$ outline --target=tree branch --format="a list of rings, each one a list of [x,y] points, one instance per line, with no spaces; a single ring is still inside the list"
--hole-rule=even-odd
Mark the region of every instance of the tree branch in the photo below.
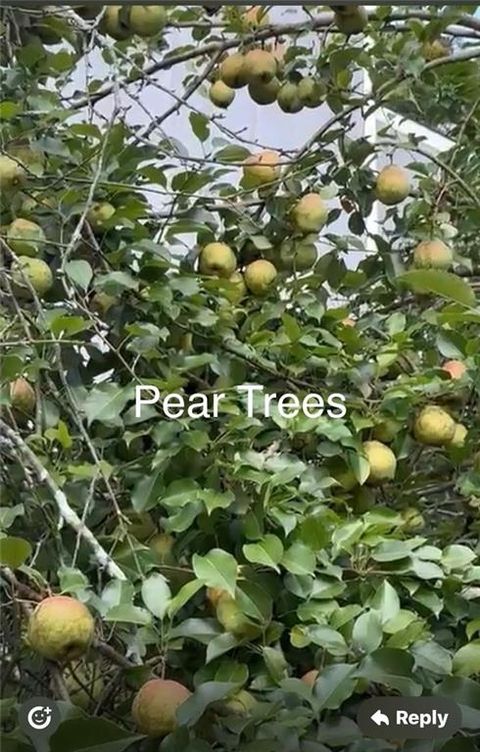
[[[18,458],[31,468],[40,482],[45,483],[51,492],[61,517],[69,526],[73,528],[76,532],[93,551],[94,557],[100,566],[106,570],[111,577],[121,580],[126,580],[124,573],[107,553],[88,528],[81,520],[69,504],[65,495],[36,456],[19,435],[0,418],[0,428],[3,435],[1,441],[14,451]]]

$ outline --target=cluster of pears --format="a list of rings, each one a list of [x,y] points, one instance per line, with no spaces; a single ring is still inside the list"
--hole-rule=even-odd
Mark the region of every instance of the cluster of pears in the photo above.
[[[375,194],[380,202],[387,206],[394,206],[405,200],[411,191],[411,185],[408,173],[403,167],[393,164],[383,168],[376,177]],[[447,270],[452,266],[454,259],[453,251],[443,240],[436,238],[419,242],[413,250],[413,263],[415,267]]]
[[[418,442],[428,446],[452,448],[460,448],[464,445],[468,432],[466,426],[455,421],[453,417],[442,407],[431,404],[426,406],[416,415],[413,425],[413,435]],[[374,485],[381,484],[395,478],[397,461],[394,453],[387,444],[392,442],[402,427],[400,423],[392,418],[385,418],[376,425],[373,432],[374,439],[363,443],[363,449],[370,468],[367,483]],[[441,368],[450,379],[457,380],[461,379],[466,371],[465,363],[455,360],[446,362]]]
[[[106,7],[100,23],[100,30],[117,40],[125,40],[135,35],[145,38],[149,38],[157,35],[163,30],[167,22],[167,12],[165,7],[161,5],[111,5]]]
[[[315,243],[318,233],[327,222],[329,212],[326,204],[319,193],[308,192],[295,201],[289,213],[291,232],[290,236],[282,241],[277,249],[269,252],[269,258],[258,259],[247,264],[242,273],[237,268],[237,258],[233,249],[225,243],[215,242],[207,244],[200,252],[198,267],[200,274],[221,277],[232,283],[226,293],[236,304],[249,292],[256,296],[263,296],[270,290],[277,277],[278,269],[290,271],[305,271],[312,268],[317,260],[317,251]],[[280,156],[277,152],[266,150],[248,157],[243,164],[243,173],[246,186],[260,191],[274,184],[280,178]]]
[[[40,225],[28,219],[17,217],[6,227],[4,239],[12,252],[17,258],[13,263],[11,269],[12,281],[15,291],[19,296],[28,299],[32,297],[29,283],[39,297],[43,297],[53,285],[53,277],[49,265],[43,260],[42,256],[46,243],[45,233]],[[0,155],[0,193],[3,198],[12,199],[18,191],[26,186],[28,181],[27,169],[34,172],[39,166],[42,158],[40,154],[27,146],[11,147],[10,154]]]
[[[314,108],[320,106],[324,101],[327,93],[326,86],[322,80],[309,76],[303,76],[297,73],[282,81],[282,63],[281,56],[273,51],[261,48],[255,48],[244,52],[237,52],[230,55],[223,60],[217,72],[217,78],[211,85],[209,92],[210,100],[219,108],[227,108],[234,100],[236,90],[247,86],[249,97],[258,105],[269,105],[275,102],[285,113],[297,113],[305,107]]]

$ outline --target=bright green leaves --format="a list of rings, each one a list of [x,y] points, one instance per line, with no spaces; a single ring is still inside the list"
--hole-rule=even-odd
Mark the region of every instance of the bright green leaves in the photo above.
[[[205,556],[194,554],[192,560],[192,564],[196,577],[204,584],[209,587],[225,590],[233,597],[235,594],[235,589],[238,571],[238,566],[234,557],[221,549],[213,549]]]
[[[0,563],[5,566],[15,569],[25,563],[32,553],[32,545],[26,540],[18,537],[8,536],[0,539]]]
[[[411,270],[401,275],[398,279],[411,289],[419,293],[430,293],[441,297],[447,300],[455,302],[467,307],[474,307],[476,303],[476,296],[471,286],[464,280],[458,276],[449,272],[430,269],[431,270]]]

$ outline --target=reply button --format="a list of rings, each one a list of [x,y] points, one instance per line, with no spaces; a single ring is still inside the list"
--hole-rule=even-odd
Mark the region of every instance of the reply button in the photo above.
[[[357,717],[357,721],[364,735],[370,737],[388,739],[424,739],[449,738],[460,728],[462,719],[461,711],[458,705],[448,699],[439,697],[379,697],[370,699],[361,704]]]

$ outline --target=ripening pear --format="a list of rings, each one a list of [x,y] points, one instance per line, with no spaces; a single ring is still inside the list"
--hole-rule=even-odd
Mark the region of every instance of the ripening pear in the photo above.
[[[165,7],[161,5],[131,5],[129,8],[127,25],[134,34],[147,38],[157,35],[165,26],[167,21],[167,13]]]
[[[302,196],[294,206],[291,213],[292,220],[295,227],[299,232],[306,233],[318,232],[325,224],[328,218],[328,208],[319,194],[313,193],[309,193]]]
[[[219,72],[219,76],[223,83],[233,89],[241,88],[247,84],[248,78],[245,66],[245,56],[241,53],[234,53],[223,60],[220,66]]]
[[[235,97],[235,91],[219,79],[212,84],[209,90],[209,97],[211,102],[216,106],[225,109],[232,103]]]
[[[44,195],[44,192],[36,191],[31,194],[24,197],[19,212],[23,216],[28,216],[39,210],[50,210],[55,208],[56,202],[54,198]]]
[[[234,598],[226,592],[219,599],[216,606],[216,616],[217,620],[223,627],[226,631],[243,638],[252,637],[257,636],[259,631],[257,626],[243,613]]]
[[[122,13],[123,6],[119,5],[110,5],[106,7],[100,23],[100,31],[107,34],[116,40],[124,40],[130,37],[132,33],[129,28],[124,19],[125,8]]]
[[[148,542],[148,546],[160,563],[172,563],[174,559],[172,552],[175,542],[175,540],[172,535],[162,532],[154,535]]]
[[[244,271],[244,277],[247,288],[252,293],[257,296],[261,296],[267,293],[273,284],[277,276],[277,271],[275,267],[270,261],[263,259],[259,259],[249,264]]]
[[[455,422],[451,416],[442,408],[434,405],[428,405],[422,409],[416,418],[414,425],[414,434],[417,441],[426,445],[439,446],[447,444],[453,439],[455,432]]]
[[[377,199],[387,206],[395,205],[403,201],[408,195],[410,191],[410,182],[408,174],[404,168],[394,165],[389,165],[381,170],[377,177],[375,190]]]
[[[367,482],[374,485],[381,484],[386,481],[393,479],[395,475],[397,462],[394,454],[390,448],[377,440],[363,442],[363,450],[370,467],[369,476],[368,474]]]
[[[115,305],[118,304],[119,300],[117,297],[108,294],[104,292],[100,291],[100,292],[95,293],[91,300],[91,309],[97,313],[104,315]]]
[[[13,408],[21,413],[28,416],[34,412],[36,403],[36,396],[34,388],[31,385],[25,378],[19,377],[10,383],[10,400]]]
[[[219,711],[222,715],[225,713],[243,717],[249,715],[255,708],[258,703],[251,693],[243,689],[241,689],[231,697],[220,704]]]
[[[312,669],[306,673],[301,677],[301,681],[306,684],[312,690],[319,676],[319,671],[316,669]]]
[[[297,93],[299,98],[303,105],[310,108],[315,108],[319,106],[324,102],[326,95],[326,87],[324,83],[313,78],[313,77],[308,76],[301,79],[297,86]]]
[[[278,93],[280,88],[280,84],[277,78],[274,78],[267,83],[257,80],[252,80],[248,85],[248,93],[253,101],[260,105],[269,105],[276,101]]]
[[[191,692],[183,685],[176,681],[156,678],[148,681],[141,687],[135,696],[132,707],[132,715],[139,732],[151,738],[166,736],[177,728],[178,723],[176,715],[178,708],[191,696]]]
[[[32,298],[31,290],[26,280],[27,279],[35,291],[40,298],[44,296],[49,291],[53,285],[53,276],[49,267],[43,260],[26,256],[21,256],[11,265],[12,281],[16,292],[27,298]]]
[[[402,429],[402,424],[398,421],[390,417],[386,417],[379,422],[373,429],[373,437],[380,442],[388,444],[393,441]]]
[[[266,50],[260,49],[253,49],[246,53],[244,63],[245,74],[249,82],[253,80],[258,80],[264,83],[271,81],[277,75],[277,62],[274,56]]]
[[[415,248],[413,254],[414,265],[421,268],[446,269],[451,268],[453,261],[453,250],[441,240],[432,240],[430,241],[424,241],[418,244]]]
[[[461,361],[457,360],[451,360],[444,363],[442,367],[442,370],[449,375],[450,378],[456,380],[461,379],[466,372],[467,369],[465,364]]]
[[[201,274],[210,275],[229,278],[236,269],[237,263],[235,254],[228,244],[218,242],[214,242],[206,245],[201,251],[199,257],[199,270]]]
[[[115,214],[115,208],[108,202],[95,202],[87,212],[86,218],[91,228],[94,233],[102,233],[108,220]]]
[[[464,445],[468,433],[468,429],[464,425],[460,423],[455,423],[455,430],[452,439],[448,442],[448,446],[459,448]]]
[[[286,82],[281,87],[277,96],[277,102],[281,110],[286,113],[297,113],[303,109],[303,103],[299,95],[298,85],[292,82]]]
[[[335,13],[335,22],[338,29],[341,32],[348,35],[362,33],[368,22],[368,15],[366,10],[363,6],[353,5],[348,5],[346,6],[337,6]]]
[[[318,258],[317,248],[315,242],[317,236],[306,236],[302,238],[285,239],[280,246],[280,256],[282,268],[293,271],[300,272],[308,271],[314,267]]]
[[[428,41],[423,44],[422,49],[423,56],[427,62],[442,58],[447,57],[451,54],[451,48],[447,41],[446,41],[441,38],[438,38],[431,41]]]
[[[0,197],[14,192],[26,184],[27,176],[26,171],[19,162],[5,155],[0,154]]]
[[[407,531],[413,531],[421,529],[425,526],[425,520],[422,514],[417,508],[413,507],[406,507],[405,509],[401,510],[400,514],[403,521],[403,528]]]
[[[229,286],[223,293],[230,302],[236,305],[244,298],[248,291],[245,282],[243,275],[241,272],[236,271],[228,278]]]
[[[35,256],[39,255],[45,245],[46,239],[43,229],[37,223],[21,218],[17,218],[9,225],[7,233],[7,242],[10,248],[16,255],[27,256]]]
[[[66,596],[51,596],[40,602],[30,618],[28,630],[28,641],[31,648],[47,659],[66,663],[78,658],[85,654],[92,642],[94,635],[94,620],[88,608],[82,603],[74,598]]]
[[[280,175],[279,162],[279,153],[269,150],[265,150],[257,154],[252,155],[245,160],[243,167],[243,172],[250,185],[258,187],[272,182]]]
[[[9,155],[16,160],[31,173],[37,176],[42,176],[44,172],[46,162],[44,153],[34,148],[27,144],[18,144],[9,147]]]

